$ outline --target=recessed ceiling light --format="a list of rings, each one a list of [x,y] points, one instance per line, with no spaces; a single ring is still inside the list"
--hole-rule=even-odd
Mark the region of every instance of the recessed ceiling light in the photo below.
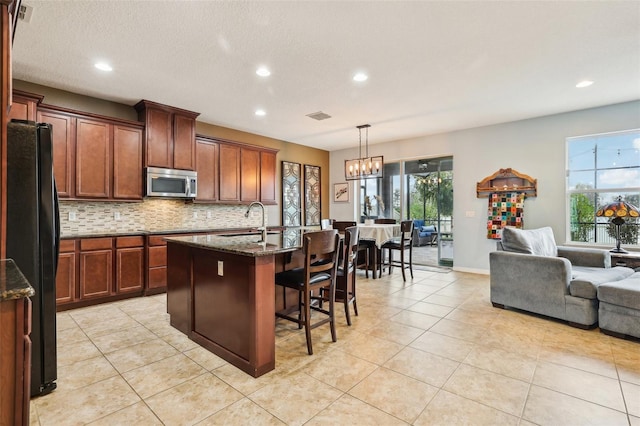
[[[594,82],[589,80],[585,80],[576,84],[576,88],[584,88],[589,86],[593,84]]]
[[[265,67],[261,67],[256,70],[256,74],[260,76],[265,77],[270,76],[271,73],[269,69]]]
[[[358,82],[362,82],[367,80],[368,78],[369,77],[365,74],[360,72],[361,73],[357,73],[353,76],[353,80]]]
[[[112,71],[113,69],[110,65],[104,62],[99,62],[94,65],[97,69],[104,71]]]
[[[255,111],[255,115],[258,116],[265,116],[266,114],[265,110],[259,109]]]

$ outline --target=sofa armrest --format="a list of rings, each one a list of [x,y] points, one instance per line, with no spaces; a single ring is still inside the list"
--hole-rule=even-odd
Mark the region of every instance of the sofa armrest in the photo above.
[[[600,249],[575,247],[558,246],[558,256],[569,260],[571,264],[577,266],[592,267],[611,268],[611,259],[610,254],[608,251]]]
[[[490,253],[490,276],[491,302],[557,317],[564,314],[564,297],[569,294],[569,284],[571,277],[571,264],[567,259],[560,257],[549,257],[511,252],[497,251]]]

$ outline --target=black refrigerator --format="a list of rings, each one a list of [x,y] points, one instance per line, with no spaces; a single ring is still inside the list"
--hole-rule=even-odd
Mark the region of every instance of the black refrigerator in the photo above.
[[[35,290],[35,294],[32,298],[32,321],[31,396],[43,395],[50,392],[56,388],[57,369],[56,350],[56,298],[55,279],[59,250],[60,225],[59,218],[58,199],[53,174],[52,128],[50,124],[13,120],[7,126],[7,196],[6,249],[7,257],[13,259]]]

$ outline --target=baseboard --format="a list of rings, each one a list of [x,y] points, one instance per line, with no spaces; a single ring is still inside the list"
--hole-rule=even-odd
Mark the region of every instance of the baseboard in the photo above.
[[[485,269],[468,268],[464,267],[459,267],[453,266],[452,269],[453,271],[471,273],[475,274],[488,275],[490,274],[490,271]]]

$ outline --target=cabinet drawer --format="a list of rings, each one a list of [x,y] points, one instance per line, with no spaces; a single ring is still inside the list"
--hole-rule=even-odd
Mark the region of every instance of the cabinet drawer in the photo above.
[[[60,252],[63,253],[74,252],[75,250],[76,244],[76,240],[61,240],[60,243]]]
[[[116,237],[116,248],[144,247],[144,238],[141,236],[130,236],[126,237]]]
[[[111,249],[113,244],[113,238],[92,238],[90,239],[82,239],[80,242],[80,247],[81,251],[96,250],[107,249]]]
[[[148,264],[149,268],[160,267],[167,265],[167,246],[157,246],[155,247],[149,247],[148,256],[149,254],[148,260]]]
[[[164,241],[165,236],[149,236],[148,239],[148,245],[151,246],[166,246],[166,241]]]

